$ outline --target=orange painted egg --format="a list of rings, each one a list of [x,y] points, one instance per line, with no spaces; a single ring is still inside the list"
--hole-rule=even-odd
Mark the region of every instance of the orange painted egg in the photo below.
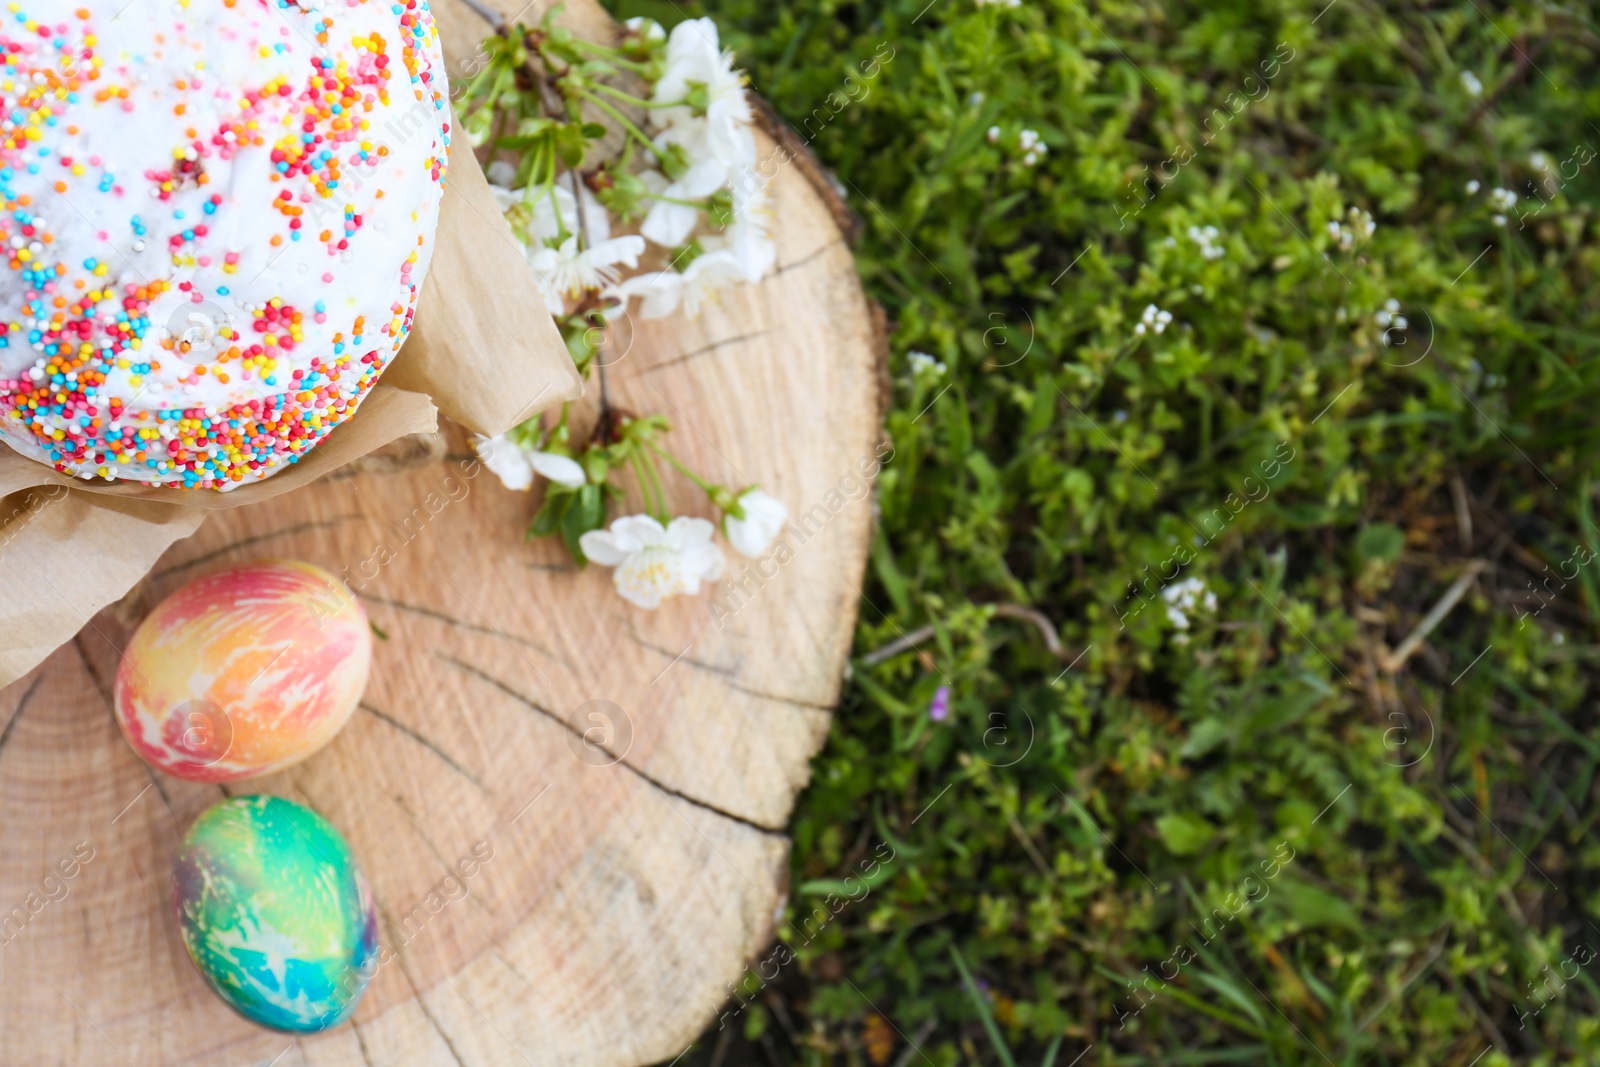
[[[174,776],[202,782],[231,781],[275,772],[307,758],[330,741],[352,714],[365,688],[371,661],[371,632],[364,611],[345,585],[330,573],[305,562],[274,560],[257,562],[212,573],[176,590],[142,621],[124,652],[115,681],[115,711],[124,736],[145,761]]]

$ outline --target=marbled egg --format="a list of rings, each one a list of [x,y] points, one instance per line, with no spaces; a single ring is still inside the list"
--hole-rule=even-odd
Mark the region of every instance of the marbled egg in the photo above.
[[[336,1025],[351,1014],[377,966],[377,919],[373,896],[346,842],[333,826],[308,808],[280,797],[258,795],[229,798],[207,809],[187,832],[174,862],[173,903],[178,929],[192,961],[216,993],[247,1020],[279,1030],[310,1033]]]
[[[343,583],[321,568],[298,561],[261,561],[214,572],[176,590],[142,621],[124,652],[115,681],[115,711],[124,735],[143,759],[165,772],[194,781],[223,782],[271,773],[305,759],[330,741],[352,714],[365,687],[371,662],[371,632],[363,609]]]

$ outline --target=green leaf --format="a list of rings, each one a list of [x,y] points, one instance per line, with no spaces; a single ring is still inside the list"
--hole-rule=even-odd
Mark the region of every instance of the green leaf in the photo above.
[[[1207,846],[1215,836],[1216,828],[1205,819],[1195,815],[1184,813],[1169,813],[1155,820],[1158,833],[1169,850],[1176,855],[1193,855]]]
[[[1017,1067],[1014,1058],[1003,1038],[990,1010],[987,997],[977,985],[959,949],[952,945],[950,951],[970,1000],[974,1005],[984,1028],[996,1052],[997,1057],[1003,1067]]]
[[[531,522],[528,532],[529,539],[552,535],[559,530],[567,511],[573,502],[574,493],[557,493],[553,487],[546,491],[545,499]]]
[[[1194,725],[1180,750],[1181,756],[1185,759],[1193,759],[1204,755],[1212,749],[1230,738],[1232,730],[1227,721],[1217,717],[1207,717]]]
[[[580,547],[580,538],[585,533],[603,526],[606,518],[605,498],[599,485],[590,481],[571,495],[572,504],[566,511],[560,526],[562,538],[572,556],[581,564],[586,564],[587,560]]]
[[[1266,1020],[1260,1009],[1260,997],[1252,994],[1246,994],[1242,988],[1235,983],[1217,975],[1202,971],[1198,971],[1193,975],[1196,980],[1209,987],[1231,1002],[1248,1016],[1258,1026],[1265,1026]]]
[[[1363,560],[1388,563],[1398,560],[1404,547],[1404,532],[1398,527],[1388,522],[1377,522],[1369,525],[1360,532],[1356,540],[1357,555]]]
[[[1298,922],[1310,927],[1331,926],[1358,933],[1363,930],[1359,915],[1347,900],[1322,889],[1284,876],[1275,883],[1272,897],[1278,901],[1278,906]]]

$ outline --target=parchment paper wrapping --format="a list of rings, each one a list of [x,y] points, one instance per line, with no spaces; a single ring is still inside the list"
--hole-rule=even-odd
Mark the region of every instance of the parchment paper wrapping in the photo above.
[[[481,434],[496,435],[545,408],[581,395],[581,382],[522,255],[491,196],[481,169],[464,143],[450,159],[433,257],[410,336],[357,412],[300,461],[259,482],[228,491],[181,490],[128,483],[84,483],[0,445],[0,569],[6,595],[0,599],[0,687],[25,674],[136,584],[170,545],[197,530],[209,510],[253,504],[293,490],[405,435],[434,431],[439,412]]]

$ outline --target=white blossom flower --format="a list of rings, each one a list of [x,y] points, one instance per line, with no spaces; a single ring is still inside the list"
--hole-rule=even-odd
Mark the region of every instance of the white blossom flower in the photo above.
[[[1173,318],[1170,312],[1159,308],[1153,304],[1149,304],[1141,314],[1140,322],[1136,325],[1134,331],[1136,335],[1142,335],[1151,330],[1158,334],[1162,333]]]
[[[485,175],[497,197],[501,193],[515,195],[511,189],[516,175],[517,166],[506,160],[493,160],[485,169]]]
[[[577,234],[572,234],[557,247],[543,246],[530,249],[527,258],[550,311],[557,315],[564,313],[564,298],[578,296],[587,291],[605,288],[616,283],[621,267],[634,268],[645,247],[644,239],[633,235],[609,239],[579,250]]]
[[[540,186],[514,190],[492,182],[490,190],[502,212],[531,244],[538,245],[572,234],[584,234],[591,243],[603,242],[610,237],[610,217],[605,208],[587,188],[579,183],[581,202],[567,187],[569,179],[565,175],[547,191]]]
[[[726,563],[722,552],[711,540],[716,527],[704,518],[676,517],[665,527],[648,515],[618,517],[608,530],[592,530],[581,535],[580,546],[584,555],[597,565],[614,567],[613,581],[619,596],[644,609],[655,609],[664,599],[678,595],[699,593],[701,581],[717,581]]]
[[[666,40],[666,33],[662,26],[655,19],[639,16],[635,16],[625,20],[624,24],[628,30],[642,37],[645,41],[653,43]]]
[[[1489,198],[1491,205],[1497,212],[1505,212],[1514,207],[1518,200],[1517,194],[1507,189],[1501,187],[1497,187],[1491,191]]]
[[[788,509],[784,504],[753,485],[740,494],[736,499],[745,516],[742,520],[730,513],[725,514],[723,522],[724,533],[736,551],[749,558],[758,558],[767,551],[789,517]]]
[[[1530,154],[1529,161],[1531,166],[1535,169],[1542,171],[1550,169],[1550,158],[1546,153],[1541,150],[1535,150]]]
[[[1164,588],[1161,595],[1166,604],[1165,613],[1176,629],[1185,630],[1189,628],[1188,613],[1193,612],[1198,606],[1209,612],[1217,610],[1217,598],[1198,577],[1190,577],[1182,581]]]
[[[947,369],[945,364],[926,352],[913,350],[907,354],[913,377],[930,371],[938,375],[943,375]]]
[[[1466,183],[1465,190],[1468,195],[1473,195],[1477,193],[1481,187],[1480,181],[1476,179],[1472,179]]]
[[[575,460],[560,454],[541,451],[517,443],[502,434],[494,437],[476,436],[475,450],[488,468],[498,477],[507,488],[516,491],[525,491],[531,488],[535,473],[567,488],[580,488],[587,480],[584,470]]]
[[[776,246],[769,235],[773,211],[766,189],[767,180],[751,167],[741,172],[731,185],[732,199],[732,220],[721,234],[709,235],[701,240],[703,247],[710,251],[725,249],[732,252],[743,271],[745,280],[752,283],[759,282],[774,265],[776,257]]]
[[[717,26],[709,17],[683,21],[673,28],[667,42],[665,68],[654,89],[653,103],[672,104],[687,99],[692,92],[704,92],[705,115],[697,116],[689,105],[653,109],[652,118],[658,126],[682,126],[699,122],[712,155],[727,162],[754,162],[754,145],[749,129],[753,116],[745,91],[743,74],[733,67],[733,53],[719,49]]]
[[[635,296],[642,297],[641,317],[645,319],[661,318],[676,311],[681,304],[686,315],[692,318],[698,315],[702,307],[717,291],[744,279],[744,268],[732,251],[724,249],[701,254],[682,272],[669,270],[638,275],[628,279],[611,289],[611,293],[625,300]]]
[[[1480,95],[1483,90],[1483,85],[1476,75],[1469,71],[1463,70],[1460,74],[1460,83],[1468,94],[1475,97]]]
[[[993,125],[987,129],[986,135],[987,139],[990,143],[998,143],[1002,134],[1001,128],[997,125]]]
[[[656,143],[663,146],[675,143],[683,146],[690,159],[689,168],[676,180],[670,180],[657,170],[643,171],[640,177],[652,194],[663,199],[654,199],[640,230],[641,234],[654,243],[671,248],[683,243],[699,222],[701,215],[698,203],[727,185],[735,165],[709,152],[703,131],[693,127],[680,127],[667,130],[656,138]]]

